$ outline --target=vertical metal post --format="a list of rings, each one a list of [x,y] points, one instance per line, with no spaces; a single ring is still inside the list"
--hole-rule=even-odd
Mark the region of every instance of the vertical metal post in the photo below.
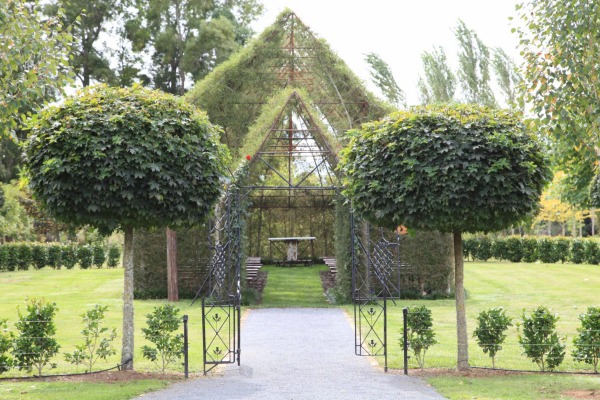
[[[184,371],[185,377],[187,380],[189,373],[189,360],[188,353],[189,355],[188,349],[189,351],[188,332],[188,315],[184,315],[183,317],[184,335],[184,347],[183,351],[184,355]]]
[[[388,348],[387,343],[388,345],[387,336],[387,296],[385,292],[384,291],[383,303],[383,307],[384,317],[383,321],[384,325],[384,372],[388,372]]]
[[[356,298],[356,290],[357,292],[356,283],[356,273],[357,263],[355,251],[355,226],[354,215],[352,211],[350,213],[350,220],[351,242],[351,261],[352,269],[351,273],[352,285],[352,299],[355,300]]]
[[[208,374],[207,373],[206,366],[207,361],[206,334],[206,326],[205,303],[205,299],[203,296],[202,301],[202,325],[203,347],[203,355],[204,375]]]
[[[238,193],[238,205],[236,208],[237,216],[237,233],[236,237],[238,252],[236,269],[237,285],[236,290],[235,309],[237,313],[237,365],[240,366],[241,348],[241,278],[241,267],[242,255],[241,236],[242,234],[240,224],[241,216],[241,212],[240,210],[242,201],[241,197],[241,193]]]
[[[407,322],[408,308],[403,308],[403,355],[404,371],[404,375],[408,375],[408,329]]]

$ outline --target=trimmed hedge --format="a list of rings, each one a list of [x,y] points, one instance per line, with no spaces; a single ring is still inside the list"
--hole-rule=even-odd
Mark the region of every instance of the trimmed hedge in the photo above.
[[[519,236],[493,237],[489,235],[478,235],[466,236],[463,240],[463,251],[465,258],[473,260],[484,261],[490,259],[532,263],[538,261],[544,263],[571,262],[577,264],[584,263],[596,265],[600,264],[600,238],[543,237],[529,236],[523,237]]]
[[[86,269],[92,267],[101,268],[105,265],[112,268],[116,267],[120,258],[121,252],[118,247],[112,246],[107,249],[103,246],[80,245],[72,243],[63,244],[55,243],[50,244],[38,243],[7,243],[0,245],[0,271],[28,270],[32,266],[36,269],[40,269],[46,267],[57,269],[64,267],[68,269],[74,268],[78,263],[81,268]]]

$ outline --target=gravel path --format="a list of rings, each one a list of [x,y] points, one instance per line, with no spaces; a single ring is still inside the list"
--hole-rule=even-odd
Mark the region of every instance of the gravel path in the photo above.
[[[145,400],[199,399],[222,400],[297,400],[304,399],[317,400],[321,399],[334,400],[434,399],[444,399],[423,381],[415,377],[407,377],[393,373],[383,373],[382,369],[371,364],[376,360],[354,355],[354,336],[350,321],[341,309],[318,309],[292,308],[288,309],[267,309],[249,310],[242,325],[242,336],[241,367],[229,365],[219,367],[207,377],[174,384],[170,388],[142,396]]]

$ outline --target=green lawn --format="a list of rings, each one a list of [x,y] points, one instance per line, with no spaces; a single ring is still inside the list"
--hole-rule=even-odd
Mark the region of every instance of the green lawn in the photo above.
[[[465,286],[468,292],[467,305],[468,329],[471,333],[475,327],[474,319],[480,310],[502,306],[518,323],[523,309],[531,310],[539,305],[548,306],[560,315],[559,332],[567,337],[567,357],[561,369],[589,371],[589,366],[571,361],[570,353],[572,341],[579,323],[577,317],[587,306],[600,304],[598,293],[600,286],[600,267],[588,265],[481,263],[468,262],[466,266]],[[25,297],[45,297],[57,303],[59,310],[56,321],[61,352],[72,351],[79,338],[81,328],[80,315],[96,303],[109,306],[106,324],[121,330],[121,298],[123,279],[123,269],[53,270],[1,272],[2,301],[0,305],[0,318],[8,318],[12,325],[17,319],[17,306],[24,306]],[[427,378],[442,394],[451,399],[558,399],[567,389],[600,390],[600,381],[597,377],[570,375],[525,375],[478,378],[452,377]],[[432,309],[438,343],[427,354],[426,367],[454,368],[455,364],[456,345],[455,332],[455,312],[453,300],[434,301],[400,301],[389,307],[389,364],[391,368],[402,368],[399,342],[402,307],[423,304]],[[281,268],[266,265],[269,274],[262,307],[329,307],[322,292],[319,271],[326,270],[325,266]],[[36,399],[69,398],[70,394],[77,392],[80,398],[120,398],[110,391],[124,393],[122,398],[130,398],[145,391],[164,386],[166,382],[156,381],[131,383],[127,385],[129,392],[119,388],[121,383],[111,384],[23,381],[17,382],[0,381],[0,398],[15,398]],[[202,371],[200,304],[192,305],[185,299],[177,305],[190,317],[190,365],[192,373]],[[516,337],[516,327],[511,327],[505,348],[498,354],[497,367],[516,369],[536,369],[535,365],[522,356]],[[140,349],[144,342],[141,336],[146,314],[163,301],[136,301],[136,370],[157,371],[155,366],[142,358]],[[490,367],[491,363],[471,338],[469,350],[471,365]],[[81,372],[82,369],[67,364],[62,357],[55,358],[59,368],[45,373]],[[115,366],[119,359],[117,355],[99,367]],[[120,348],[120,337],[114,343],[118,352]],[[347,310],[352,314],[352,306],[346,306]],[[411,359],[411,367],[417,366]],[[178,364],[173,370],[181,370]]]
[[[513,317],[515,325],[520,321],[524,308],[529,313],[536,307],[542,305],[547,306],[559,315],[558,331],[561,336],[566,336],[567,354],[560,369],[578,371],[591,369],[588,365],[574,362],[571,357],[572,342],[579,324],[578,315],[586,310],[587,306],[600,305],[598,290],[600,286],[600,267],[591,265],[557,264],[536,264],[500,262],[467,262],[465,266],[465,287],[467,291],[467,325],[470,336],[476,327],[475,319],[479,312],[491,307],[504,307],[508,315]],[[439,343],[431,348],[426,357],[426,367],[454,367],[456,363],[455,305],[453,299],[432,301],[399,301],[396,306],[390,306],[388,311],[390,351],[389,365],[393,368],[402,368],[401,348],[399,342],[401,333],[402,307],[424,304],[432,310],[434,329]],[[497,354],[496,366],[500,368],[537,370],[537,366],[521,355],[522,351],[517,340],[517,328],[513,325],[508,332],[508,336],[502,351]],[[491,367],[491,360],[481,350],[471,336],[469,347],[470,364],[474,366]],[[411,360],[411,367],[416,367],[416,361]]]
[[[326,265],[315,265],[307,267],[301,266],[287,267],[265,266],[261,270],[268,272],[267,284],[263,293],[263,300],[260,307],[326,307],[330,306],[325,297],[322,290],[321,281],[319,273],[328,269]]]
[[[522,375],[515,375],[484,378],[452,377],[442,377],[426,379],[443,395],[450,400],[467,400],[471,399],[484,400],[527,400],[574,399],[575,397],[568,396],[568,391],[580,391],[597,392],[600,387],[597,377],[584,376],[542,375],[526,374]],[[579,397],[591,399],[597,397]]]
[[[73,366],[65,361],[61,353],[73,351],[77,343],[81,342],[81,314],[95,304],[107,305],[109,309],[106,315],[105,325],[111,328],[115,326],[119,335],[113,342],[118,354],[105,361],[99,360],[94,369],[110,368],[116,366],[120,361],[123,281],[123,269],[91,269],[53,270],[45,268],[41,270],[6,272],[0,272],[0,286],[2,290],[2,302],[0,302],[0,319],[8,319],[12,331],[16,331],[13,324],[17,321],[17,306],[25,311],[25,297],[44,297],[56,303],[59,310],[56,316],[57,338],[61,346],[60,354],[52,361],[58,363],[58,368],[53,370],[45,370],[45,374],[84,372],[82,367]],[[192,307],[189,300],[182,300],[177,305],[181,310],[181,315],[189,314],[190,360],[190,373],[202,372],[202,339],[201,306],[199,301]],[[141,328],[145,326],[145,315],[151,312],[154,307],[165,302],[156,300],[150,301],[135,300],[135,369],[142,371],[158,371],[154,364],[142,358],[141,347],[148,343],[142,338]],[[172,368],[176,371],[183,371],[182,367],[178,364]],[[18,376],[27,374],[17,371],[9,372]]]
[[[161,389],[168,385],[168,381],[150,380],[140,380],[128,382],[107,383],[59,382],[24,381],[14,382],[0,381],[0,399],[7,400],[58,400],[71,399],[75,396],[80,399],[91,400],[125,400],[140,396],[144,393]]]

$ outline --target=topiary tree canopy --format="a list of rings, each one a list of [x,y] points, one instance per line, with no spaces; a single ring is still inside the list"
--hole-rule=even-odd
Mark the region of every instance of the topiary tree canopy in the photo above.
[[[346,176],[345,194],[351,199],[354,209],[365,218],[376,224],[391,228],[404,225],[414,228],[454,233],[455,273],[459,369],[468,368],[468,356],[463,283],[462,232],[494,231],[508,227],[537,212],[540,195],[551,175],[539,142],[526,128],[515,114],[474,105],[436,105],[395,113],[383,120],[363,125],[361,129],[350,132],[353,136],[351,143],[343,153],[341,167]]]
[[[126,368],[132,368],[133,350],[133,229],[138,228],[191,226],[200,222],[208,213],[220,194],[226,149],[219,143],[219,129],[210,123],[206,115],[174,96],[136,86],[132,88],[110,88],[106,86],[95,86],[82,91],[76,96],[68,99],[58,106],[46,110],[30,122],[30,137],[24,147],[31,188],[34,195],[53,216],[65,222],[76,225],[90,224],[107,234],[120,227],[125,233],[124,261],[125,273],[123,347],[122,361]]]

